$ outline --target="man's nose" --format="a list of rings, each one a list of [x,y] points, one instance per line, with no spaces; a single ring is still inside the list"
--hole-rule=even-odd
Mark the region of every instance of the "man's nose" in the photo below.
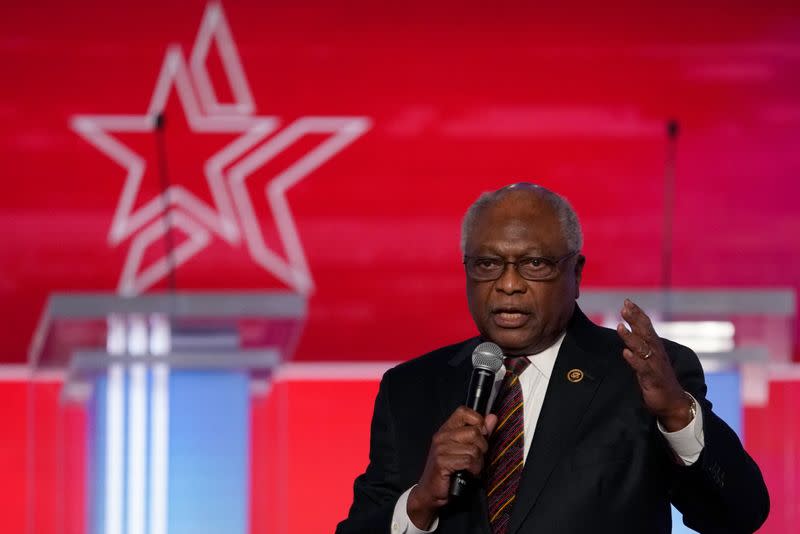
[[[497,280],[495,285],[496,289],[505,293],[510,294],[518,292],[523,292],[526,290],[527,286],[525,279],[521,277],[514,263],[507,262],[501,275]]]

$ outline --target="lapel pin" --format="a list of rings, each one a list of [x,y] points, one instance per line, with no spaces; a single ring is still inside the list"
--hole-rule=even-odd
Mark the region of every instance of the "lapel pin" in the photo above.
[[[573,383],[577,383],[584,379],[584,372],[579,369],[572,369],[567,373],[567,377],[569,381]]]

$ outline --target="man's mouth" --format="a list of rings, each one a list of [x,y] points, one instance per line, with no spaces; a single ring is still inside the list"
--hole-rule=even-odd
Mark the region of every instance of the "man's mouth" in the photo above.
[[[530,313],[522,309],[510,307],[499,307],[492,310],[492,316],[496,325],[505,328],[516,328],[521,326],[527,322]]]

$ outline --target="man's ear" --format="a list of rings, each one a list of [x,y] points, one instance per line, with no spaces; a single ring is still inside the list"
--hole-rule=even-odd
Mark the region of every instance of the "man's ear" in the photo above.
[[[580,284],[582,276],[582,272],[585,264],[586,258],[582,255],[578,255],[575,265],[575,270],[574,270],[576,285],[575,291],[576,289],[575,299],[579,298],[580,294]]]

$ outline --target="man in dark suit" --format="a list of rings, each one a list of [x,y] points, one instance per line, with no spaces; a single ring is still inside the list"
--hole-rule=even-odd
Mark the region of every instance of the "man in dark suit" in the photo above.
[[[769,511],[769,497],[759,470],[733,432],[711,409],[700,363],[692,350],[657,336],[646,313],[627,299],[620,313],[631,329],[620,323],[616,331],[593,325],[576,305],[584,262],[580,224],[569,203],[557,194],[532,184],[516,184],[481,196],[465,215],[462,237],[469,309],[481,336],[430,353],[393,368],[384,375],[376,401],[371,430],[370,463],[354,484],[354,501],[347,519],[338,526],[337,533],[480,533],[485,534],[662,533],[671,531],[670,502],[682,511],[686,525],[703,533],[753,532],[763,523]],[[482,341],[491,341],[502,347],[506,362],[495,383],[489,416],[462,407],[472,368],[471,352]],[[451,476],[462,469],[474,477],[465,496],[449,497]]]

